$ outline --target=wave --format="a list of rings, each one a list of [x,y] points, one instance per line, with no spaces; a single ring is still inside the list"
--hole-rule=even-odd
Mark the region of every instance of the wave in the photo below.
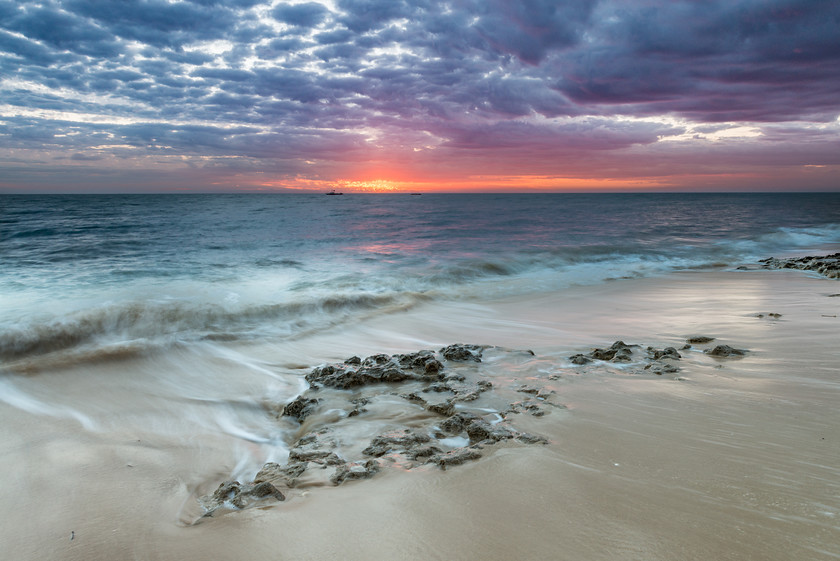
[[[84,346],[92,346],[96,348],[92,356],[112,357],[130,349],[136,353],[142,348],[141,341],[150,347],[166,343],[203,340],[216,341],[230,341],[269,332],[289,334],[319,324],[323,325],[334,323],[360,311],[387,310],[397,307],[404,308],[423,298],[420,294],[391,294],[381,295],[359,294],[346,296],[332,295],[307,302],[260,304],[231,309],[215,304],[179,301],[165,302],[133,302],[112,304],[75,312],[67,316],[7,328],[0,332],[0,358],[9,361],[72,349],[92,352]]]
[[[578,245],[506,247],[494,252],[491,248],[460,255],[426,253],[408,262],[383,258],[371,265],[348,262],[315,262],[304,253],[297,259],[266,260],[234,271],[230,281],[202,280],[201,271],[184,286],[158,275],[162,292],[174,290],[182,296],[164,300],[140,297],[143,279],[120,280],[111,286],[118,290],[110,303],[92,305],[61,315],[41,314],[48,319],[32,319],[37,311],[31,307],[20,307],[24,319],[3,318],[0,327],[0,360],[13,361],[72,350],[77,356],[113,358],[164,345],[199,341],[221,343],[258,337],[297,337],[372,313],[388,313],[433,299],[488,297],[556,290],[573,285],[593,284],[615,279],[647,277],[675,271],[732,268],[763,258],[840,243],[840,225],[832,224],[819,227],[784,228],[742,239],[705,239],[674,235],[647,240],[633,236],[618,243],[591,243]],[[244,292],[247,303],[240,304],[238,295],[230,300],[221,296],[215,301],[193,296],[212,292],[217,295],[227,292]],[[75,294],[99,294],[105,285],[93,283],[88,289],[69,284]],[[35,306],[47,311],[52,298],[44,299]],[[7,283],[12,291],[26,289]]]

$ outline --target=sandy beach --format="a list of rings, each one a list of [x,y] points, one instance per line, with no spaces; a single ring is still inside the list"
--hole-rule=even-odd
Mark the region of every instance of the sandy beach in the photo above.
[[[216,344],[211,352],[176,347],[162,354],[31,364],[18,363],[2,376],[2,528],[0,536],[8,559],[106,560],[271,559],[567,559],[571,560],[830,559],[840,558],[840,385],[838,381],[840,284],[796,271],[696,271],[506,299],[430,303],[386,314],[374,314],[283,343]],[[548,438],[548,444],[528,445],[511,440],[484,447],[481,459],[444,470],[429,464],[410,469],[387,464],[371,479],[285,488],[286,501],[265,501],[252,508],[204,518],[198,499],[227,479],[252,477],[263,463],[277,460],[273,448],[270,423],[287,426],[269,412],[305,389],[299,379],[315,366],[354,356],[436,349],[456,341],[533,351],[533,355],[489,351],[476,372],[492,382],[498,400],[514,400],[522,383],[544,388],[556,405],[539,417],[524,412],[510,416],[517,429]],[[631,363],[592,362],[574,366],[568,358],[618,341],[639,346]],[[681,349],[676,371],[657,375],[645,369],[645,347]],[[704,352],[719,343],[748,351],[743,357],[715,358]],[[711,336],[716,341],[683,349],[688,337]]]

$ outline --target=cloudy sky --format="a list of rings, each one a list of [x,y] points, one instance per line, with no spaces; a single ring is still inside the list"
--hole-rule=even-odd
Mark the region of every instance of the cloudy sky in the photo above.
[[[833,0],[309,0],[0,0],[0,192],[205,191],[310,189],[373,190],[840,190],[840,2]]]

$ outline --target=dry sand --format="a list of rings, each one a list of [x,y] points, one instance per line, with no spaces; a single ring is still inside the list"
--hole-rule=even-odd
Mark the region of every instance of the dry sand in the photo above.
[[[433,304],[284,343],[214,348],[215,356],[182,349],[156,355],[0,376],[2,439],[0,459],[3,557],[9,559],[147,560],[500,559],[638,560],[745,559],[840,559],[840,310],[840,283],[789,271],[753,272],[689,272],[658,279],[625,280],[558,293],[490,302]],[[195,498],[231,475],[246,474],[271,457],[272,443],[236,436],[265,417],[259,404],[296,393],[294,376],[317,362],[344,360],[347,356],[435,348],[454,342],[483,343],[535,351],[533,360],[487,364],[485,372],[499,387],[529,380],[557,391],[555,399],[567,406],[540,417],[517,415],[517,427],[550,438],[548,446],[505,444],[486,449],[483,459],[444,471],[427,466],[409,471],[387,468],[373,479],[294,490],[287,500],[190,524],[201,512]],[[690,335],[706,335],[749,352],[744,358],[716,359],[701,352],[710,344],[684,351],[679,373],[659,376],[609,364],[573,367],[567,357],[620,339],[634,344],[680,347]]]

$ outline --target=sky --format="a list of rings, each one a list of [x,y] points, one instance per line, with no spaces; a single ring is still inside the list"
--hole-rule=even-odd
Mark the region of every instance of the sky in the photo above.
[[[363,192],[408,191],[840,191],[840,3],[836,0],[444,0],[266,0],[0,0],[0,192],[321,191]]]

